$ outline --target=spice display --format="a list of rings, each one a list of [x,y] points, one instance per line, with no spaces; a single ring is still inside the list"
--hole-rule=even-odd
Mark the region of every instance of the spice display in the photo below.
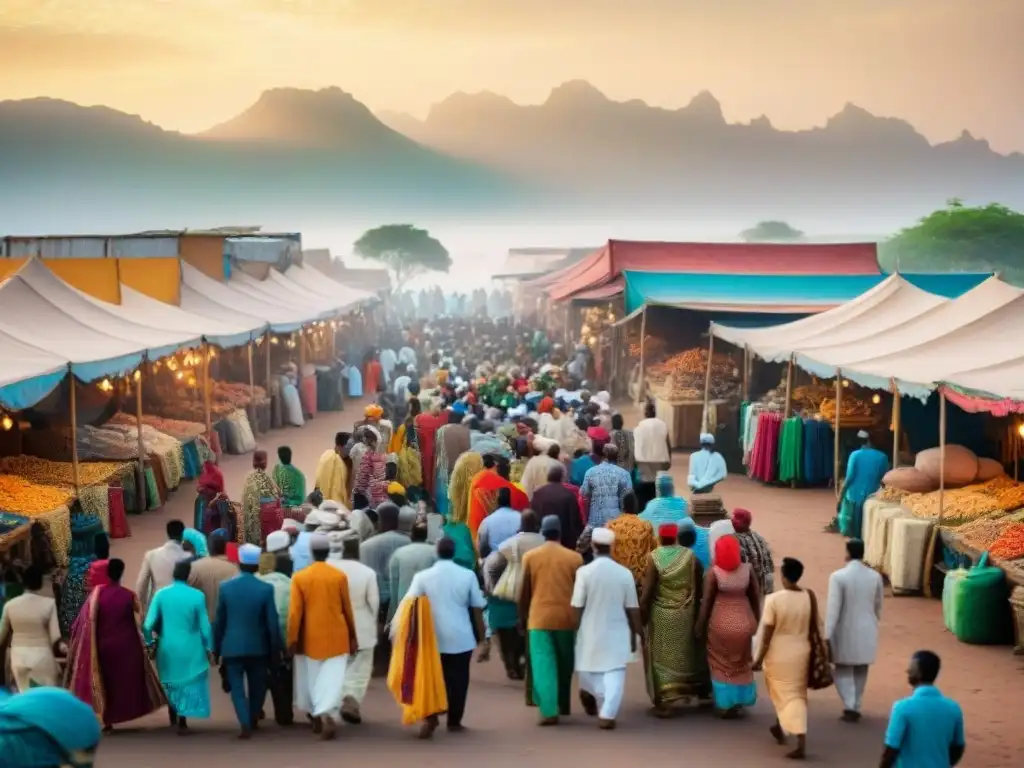
[[[907,496],[910,495],[910,492],[893,486],[884,486],[876,495],[876,497],[884,501],[900,501]]]
[[[845,391],[841,399],[840,425],[847,421],[849,426],[853,426],[855,422],[861,422],[868,420],[873,423],[874,419],[873,405],[869,402],[856,397]],[[835,397],[822,399],[819,409],[820,416],[829,421],[834,421],[836,416],[836,402]]]
[[[72,498],[69,490],[35,483],[18,476],[7,474],[0,474],[0,510],[30,516],[37,516],[68,504]]]
[[[988,550],[999,537],[1006,527],[1013,524],[1008,518],[1004,517],[975,520],[956,528],[957,537],[966,545],[980,552]]]
[[[693,348],[670,356],[665,360],[651,364],[647,369],[646,377],[652,389],[663,398],[671,400],[699,400],[703,398],[707,369],[708,353],[707,349]],[[716,354],[713,359],[710,386],[710,398],[715,399],[728,399],[738,395],[740,386],[740,368],[728,355]]]
[[[1018,523],[1012,523],[1005,528],[988,550],[992,557],[1002,560],[1013,560],[1024,558],[1024,524]]]
[[[976,486],[969,486],[965,488],[945,492],[943,502],[943,525],[953,526],[969,521],[996,515],[1003,511],[993,496],[972,490]],[[939,492],[932,492],[925,494],[909,494],[901,500],[902,506],[916,518],[939,518]]]
[[[74,485],[73,469],[71,462],[57,462],[30,456],[21,455],[0,459],[0,473],[10,476],[17,476],[21,479],[42,486],[56,486],[68,489]],[[105,482],[125,469],[124,462],[86,462],[79,464],[79,481],[81,485],[91,485]],[[61,501],[56,505],[52,505],[45,508],[50,509],[65,502]],[[1,503],[0,509],[9,509]]]
[[[205,427],[203,423],[199,422],[160,417],[155,415],[143,414],[142,423],[162,433],[184,442],[194,439],[205,432]],[[123,412],[119,412],[112,417],[108,423],[134,427],[136,423],[136,416]]]
[[[177,386],[168,382],[161,382],[156,388],[156,396],[152,402],[146,397],[146,413],[165,418],[195,422],[205,422],[205,408],[201,389]],[[211,383],[211,417],[217,422],[239,408],[245,408],[250,405],[252,391],[248,384],[216,381]],[[266,390],[261,386],[254,387],[256,404],[261,405],[267,402]]]

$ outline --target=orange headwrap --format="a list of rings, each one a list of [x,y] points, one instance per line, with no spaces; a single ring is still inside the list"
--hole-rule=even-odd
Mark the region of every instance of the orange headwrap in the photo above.
[[[553,398],[549,397],[544,397],[540,402],[538,406],[538,413],[552,413],[555,404]]]

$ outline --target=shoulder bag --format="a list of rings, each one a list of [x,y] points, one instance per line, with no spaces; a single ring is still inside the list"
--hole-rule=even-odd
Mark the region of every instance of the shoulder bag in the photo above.
[[[811,590],[807,590],[810,601],[811,613],[808,634],[810,649],[808,676],[808,689],[813,690],[822,690],[833,685],[833,677],[828,647],[819,628],[818,606],[815,593]]]
[[[492,591],[492,595],[498,599],[514,602],[518,600],[522,566],[521,540],[516,539],[515,548],[515,555],[514,560],[509,560],[501,576]]]

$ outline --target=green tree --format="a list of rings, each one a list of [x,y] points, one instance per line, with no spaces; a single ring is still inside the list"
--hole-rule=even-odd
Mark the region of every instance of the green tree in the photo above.
[[[936,211],[921,219],[914,226],[904,229],[881,245],[879,262],[886,271],[920,272],[998,272],[1005,279],[1016,282],[1024,282],[1024,214],[997,203],[974,207],[965,206],[959,199],[951,199],[945,208]]]
[[[745,230],[740,234],[744,241],[752,243],[785,243],[798,242],[804,240],[804,233],[783,221],[774,221],[770,220],[757,223],[754,227]]]
[[[453,263],[447,249],[426,230],[407,224],[388,224],[366,231],[354,244],[354,253],[360,257],[380,263],[389,270],[396,290],[403,289],[409,281],[426,272],[435,271],[447,273]]]

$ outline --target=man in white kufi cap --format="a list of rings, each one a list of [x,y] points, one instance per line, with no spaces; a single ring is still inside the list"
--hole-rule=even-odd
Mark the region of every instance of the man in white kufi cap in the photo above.
[[[303,521],[303,530],[299,533],[291,547],[290,552],[293,564],[293,574],[298,572],[309,566],[312,562],[312,557],[309,545],[310,538],[320,525],[321,521],[317,510],[311,510]]]
[[[606,528],[595,528],[592,533],[594,560],[577,571],[571,604],[580,620],[576,644],[575,667],[579,675],[581,702],[587,714],[598,717],[599,728],[606,730],[614,729],[617,715],[623,698],[627,664],[635,653],[642,629],[636,587],[632,573],[611,558],[611,549],[615,539],[614,533]]]
[[[715,451],[715,439],[712,433],[701,433],[700,438],[700,450],[690,455],[688,483],[692,494],[703,494],[710,493],[717,484],[726,478],[727,470],[725,461],[721,454]]]

